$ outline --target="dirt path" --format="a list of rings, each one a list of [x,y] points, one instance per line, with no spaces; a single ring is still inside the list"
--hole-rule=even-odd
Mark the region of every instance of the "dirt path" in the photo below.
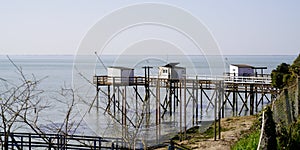
[[[219,150],[230,150],[230,146],[238,140],[241,135],[242,132],[245,131],[249,130],[256,118],[255,116],[246,116],[242,117],[236,117],[226,118],[221,120],[221,127],[226,130],[221,132],[221,139],[214,142],[214,138],[204,139],[200,139],[196,137],[198,136],[193,135],[194,137],[188,140],[183,141],[178,143],[180,145],[191,147],[192,149],[196,149]],[[166,148],[159,148],[162,149],[168,149]]]

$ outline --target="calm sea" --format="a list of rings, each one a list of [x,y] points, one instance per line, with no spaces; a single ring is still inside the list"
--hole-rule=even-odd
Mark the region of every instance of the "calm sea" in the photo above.
[[[106,70],[104,68],[108,66],[119,66],[135,68],[135,73],[138,75],[143,75],[143,69],[140,67],[147,66],[151,66],[155,67],[151,71],[152,75],[157,75],[157,66],[164,65],[168,62],[180,62],[180,66],[187,68],[187,72],[190,72],[190,75],[211,75],[209,68],[208,58],[203,56],[186,56],[187,58],[180,56],[124,56],[120,58],[120,56],[110,56],[99,56],[105,67],[104,67],[96,56],[90,56],[83,58],[90,61],[80,61],[80,66],[87,66],[87,68],[92,68],[95,74],[106,75]],[[76,61],[77,57],[68,55],[60,56],[53,55],[27,56],[9,56],[16,65],[22,68],[25,74],[30,75],[34,75],[38,78],[45,78],[41,84],[41,87],[46,90],[56,90],[64,85],[71,86],[72,84],[72,79],[74,70],[73,65],[77,63]],[[223,60],[224,68],[219,68],[221,72],[228,71],[229,64],[248,64],[254,66],[265,66],[268,68],[264,73],[270,73],[278,65],[283,62],[290,63],[296,58],[296,55],[277,55],[271,56],[269,55],[265,56],[261,55],[257,56],[250,55],[245,56],[235,55],[233,56],[223,56]],[[9,80],[12,82],[17,82],[20,77],[12,64],[7,57],[2,55],[0,58],[0,77],[4,79]],[[88,79],[92,79],[92,77],[87,77]],[[212,60],[213,61],[221,61],[219,60]]]
[[[296,58],[296,55],[278,55],[256,56],[252,55],[242,56],[239,55],[219,57],[221,56],[121,56],[103,55],[98,58],[95,56],[84,56],[80,57],[67,55],[61,56],[52,55],[28,56],[17,56],[13,55],[9,58],[19,67],[21,67],[24,73],[27,77],[31,77],[33,74],[37,79],[46,78],[40,83],[39,88],[44,90],[43,101],[48,103],[51,105],[51,109],[45,111],[42,116],[46,117],[48,119],[43,119],[42,125],[48,125],[50,119],[52,123],[60,124],[65,115],[66,107],[53,101],[58,97],[58,91],[63,87],[73,87],[80,97],[82,99],[86,102],[91,103],[95,98],[95,88],[87,82],[92,80],[93,75],[106,75],[106,66],[117,66],[130,67],[135,69],[135,74],[138,75],[143,76],[144,71],[141,67],[146,66],[152,66],[151,75],[156,76],[158,71],[157,68],[170,62],[179,62],[181,67],[186,67],[189,76],[202,75],[222,75],[223,72],[227,72],[229,68],[229,64],[248,64],[254,66],[264,66],[268,68],[264,73],[270,73],[278,65],[283,62],[290,63]],[[93,115],[82,113],[82,112],[90,107],[77,107],[81,115],[85,117],[83,125],[79,130],[80,133],[94,134],[104,136],[108,134],[108,129],[111,125],[108,118],[102,118],[103,114],[92,111],[92,112],[99,115]],[[20,75],[16,69],[6,56],[0,56],[0,79],[16,84],[20,83]],[[212,116],[208,114],[207,120]]]

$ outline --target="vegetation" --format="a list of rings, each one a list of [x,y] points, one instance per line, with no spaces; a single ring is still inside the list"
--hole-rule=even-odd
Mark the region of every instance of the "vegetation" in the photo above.
[[[298,100],[298,98],[294,97],[298,89],[296,88],[292,88],[296,80],[296,78],[300,76],[300,54],[294,61],[292,65],[287,64],[283,63],[279,65],[276,69],[273,70],[271,75],[272,79],[272,84],[273,86],[281,89],[286,88],[290,94],[289,99],[292,105],[292,114],[296,113],[295,112],[295,107],[293,107],[295,104],[295,100]],[[295,122],[292,122],[292,123],[284,121],[284,119],[280,119],[279,118],[280,122],[277,122],[276,135],[275,134],[277,141],[278,149],[288,149],[286,150],[295,149],[300,149],[300,116],[297,120],[296,117],[298,117],[293,115]],[[284,101],[279,103],[274,103],[275,106],[280,107],[282,107],[278,105],[286,104],[285,103],[285,97],[281,98],[276,99],[280,101]],[[285,114],[290,112],[273,112],[276,113],[282,113]]]
[[[291,150],[292,149],[300,149],[300,118],[298,118],[298,121],[288,126],[284,126],[280,125],[278,126],[278,130],[279,130],[277,134],[277,143],[280,148],[283,149]]]
[[[241,133],[242,135],[240,139],[230,148],[233,150],[240,150],[245,149],[249,150],[252,149],[256,149],[258,145],[260,136],[261,120],[262,119],[257,116],[257,118],[256,120],[248,131],[246,132]]]
[[[258,130],[256,130],[251,133],[246,135],[235,144],[232,148],[232,150],[240,150],[245,149],[249,150],[252,149],[256,149],[258,145],[260,135],[260,131]]]
[[[283,64],[278,65],[276,69],[272,70],[271,76],[272,80],[272,85],[277,88],[281,89],[286,86],[290,85],[295,81],[296,77],[300,75],[300,53],[297,58],[294,61],[292,65],[285,63],[281,63]]]
[[[288,79],[290,79],[290,74],[289,69],[290,65],[285,63],[281,63],[283,64],[278,65],[276,69],[272,71],[271,76],[272,80],[272,84],[274,87],[282,89],[282,88],[288,84]]]

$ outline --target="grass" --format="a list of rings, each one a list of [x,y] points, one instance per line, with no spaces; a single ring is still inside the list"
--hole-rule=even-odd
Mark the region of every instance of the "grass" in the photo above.
[[[242,132],[241,133],[241,138],[230,148],[233,150],[250,150],[257,149],[257,148],[259,141],[260,135],[261,121],[260,114],[257,114],[256,116],[256,120],[254,121],[252,126],[251,126],[250,130]]]
[[[238,141],[238,142],[233,145],[232,150],[252,150],[257,148],[260,136],[260,131],[258,130],[259,131],[255,131],[249,134],[245,134],[245,136]]]

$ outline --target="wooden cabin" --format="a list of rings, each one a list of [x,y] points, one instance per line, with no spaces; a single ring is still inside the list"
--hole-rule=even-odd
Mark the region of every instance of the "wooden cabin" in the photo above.
[[[107,68],[108,82],[111,83],[119,84],[128,85],[134,82],[134,69],[125,67],[120,67],[112,66]]]
[[[254,73],[254,69],[255,67],[249,65],[243,64],[231,64],[230,67],[230,76],[252,76],[256,75]]]
[[[258,67],[245,64],[231,64],[230,66],[230,70],[229,75],[232,76],[248,76],[263,77],[267,77],[268,75],[263,73],[265,69],[266,71],[267,67]],[[260,70],[260,73],[257,72]]]
[[[170,63],[163,66],[159,67],[159,78],[164,79],[182,79],[186,77],[186,68],[177,66],[179,63]]]

